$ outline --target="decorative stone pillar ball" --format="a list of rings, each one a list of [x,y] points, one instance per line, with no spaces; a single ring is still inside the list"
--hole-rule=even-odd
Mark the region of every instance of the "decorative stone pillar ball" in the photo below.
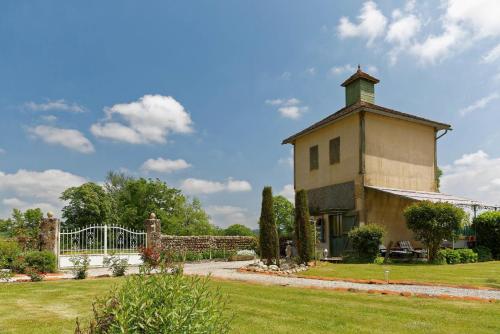
[[[156,219],[156,214],[152,212],[151,214],[150,212],[149,219]]]
[[[50,211],[47,212],[47,217],[50,219],[54,218],[53,217],[53,213]]]

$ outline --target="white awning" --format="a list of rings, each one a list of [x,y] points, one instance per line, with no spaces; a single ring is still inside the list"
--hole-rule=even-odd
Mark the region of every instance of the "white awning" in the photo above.
[[[383,187],[369,186],[364,186],[369,189],[373,189],[398,196],[421,201],[427,200],[433,202],[446,202],[455,205],[460,206],[488,208],[494,209],[500,207],[500,205],[493,205],[484,203],[477,201],[455,196],[437,192],[429,192],[409,190],[388,188]]]

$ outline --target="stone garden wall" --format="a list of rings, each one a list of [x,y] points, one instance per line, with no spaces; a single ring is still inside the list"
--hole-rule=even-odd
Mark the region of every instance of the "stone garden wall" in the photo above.
[[[192,251],[199,252],[213,250],[232,250],[255,249],[256,245],[256,240],[254,237],[236,236],[179,236],[161,235],[161,245],[164,247],[173,251]]]

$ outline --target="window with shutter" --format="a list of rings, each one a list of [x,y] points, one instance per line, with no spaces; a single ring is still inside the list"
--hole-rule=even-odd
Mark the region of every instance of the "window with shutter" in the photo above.
[[[329,145],[330,160],[330,164],[340,163],[340,137],[336,137],[336,138],[330,140]]]
[[[319,168],[319,154],[318,145],[316,145],[311,147],[310,148],[310,170],[315,170]]]

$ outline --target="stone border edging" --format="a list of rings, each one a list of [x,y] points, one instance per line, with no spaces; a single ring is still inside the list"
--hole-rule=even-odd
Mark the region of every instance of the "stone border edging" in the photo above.
[[[311,279],[327,281],[340,281],[352,283],[370,284],[379,285],[391,284],[400,285],[406,285],[410,286],[414,285],[423,286],[429,286],[457,288],[468,289],[482,290],[489,291],[500,291],[500,289],[493,288],[489,287],[473,286],[469,285],[459,285],[439,283],[425,282],[410,281],[390,280],[387,282],[382,280],[370,279],[371,280],[363,279],[339,278],[335,277],[316,276],[300,275],[300,274],[295,276],[297,277],[305,279]]]

